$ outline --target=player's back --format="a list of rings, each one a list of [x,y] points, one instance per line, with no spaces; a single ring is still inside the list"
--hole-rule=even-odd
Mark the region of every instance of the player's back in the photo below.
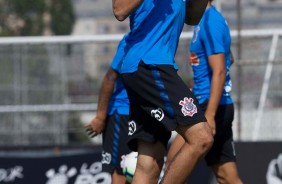
[[[122,73],[128,73],[136,71],[140,60],[147,64],[167,64],[174,65],[175,68],[177,68],[174,59],[181,31],[182,31],[185,17],[185,1],[181,0],[153,0],[151,1],[144,1],[130,16],[130,26],[131,30],[126,39],[127,44],[125,57],[123,63],[122,69]]]

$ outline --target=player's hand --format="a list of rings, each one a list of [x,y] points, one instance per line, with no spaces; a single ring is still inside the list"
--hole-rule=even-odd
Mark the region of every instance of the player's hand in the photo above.
[[[216,123],[214,117],[215,116],[211,116],[207,114],[205,115],[208,122],[208,124],[210,127],[212,131],[213,137],[216,133]]]
[[[105,121],[97,117],[93,118],[90,122],[90,123],[85,126],[85,130],[89,136],[93,138],[94,137],[102,133],[105,127]]]

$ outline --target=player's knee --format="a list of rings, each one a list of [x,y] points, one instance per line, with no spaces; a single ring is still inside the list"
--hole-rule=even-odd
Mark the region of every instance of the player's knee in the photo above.
[[[149,165],[141,164],[137,164],[137,169],[141,172],[138,172],[143,174],[141,174],[142,176],[140,177],[145,178],[149,179],[148,180],[157,182],[160,174],[160,172],[157,166],[155,165]]]
[[[210,128],[207,123],[200,123],[195,125],[197,127],[189,127],[192,128],[189,132],[191,133],[188,133],[185,128],[181,127],[177,129],[178,133],[186,140],[185,142],[191,146],[194,151],[198,154],[202,155],[206,154],[211,147],[213,143],[214,139],[213,138],[212,132]]]
[[[212,132],[211,131],[209,127],[205,127],[200,137],[199,138],[198,143],[200,147],[200,148],[204,154],[208,152],[208,150],[212,147],[214,139],[213,138]]]
[[[213,137],[211,136],[207,136],[201,143],[200,141],[200,145],[202,149],[202,151],[201,149],[202,154],[206,154],[212,146],[213,142]]]
[[[140,170],[144,173],[146,173],[146,175],[151,176],[153,178],[158,179],[160,172],[164,162],[163,158],[153,158],[152,160],[143,162],[137,162],[137,166],[138,170]]]

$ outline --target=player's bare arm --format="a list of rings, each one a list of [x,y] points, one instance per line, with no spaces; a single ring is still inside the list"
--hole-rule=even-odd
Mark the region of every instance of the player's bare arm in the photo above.
[[[210,67],[212,71],[211,87],[210,92],[210,98],[208,104],[207,109],[205,113],[207,120],[213,131],[214,135],[216,130],[215,123],[215,116],[219,103],[222,93],[224,86],[226,76],[225,57],[223,53],[219,54],[210,55],[208,59]]]
[[[114,70],[110,69],[109,69],[105,75],[103,81],[102,80],[102,85],[100,89],[98,102],[97,113],[96,117],[93,119],[92,119],[90,123],[85,127],[88,134],[92,137],[93,137],[103,132],[105,125],[105,119],[106,119],[109,102],[114,89],[115,80],[117,79],[118,75]]]
[[[142,0],[112,0],[112,7],[114,15],[118,21],[124,21],[139,5],[144,1]]]
[[[98,102],[97,115],[98,118],[105,120],[107,113],[109,102],[114,89],[115,80],[117,79],[118,75],[115,71],[110,68],[105,75],[102,84],[101,89],[100,89]]]

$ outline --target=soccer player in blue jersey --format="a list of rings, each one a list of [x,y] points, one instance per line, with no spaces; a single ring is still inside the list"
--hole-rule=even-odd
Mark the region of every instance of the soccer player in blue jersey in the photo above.
[[[206,10],[199,24],[194,27],[194,32],[190,47],[190,62],[192,66],[194,75],[194,81],[193,92],[199,101],[201,108],[205,111],[205,115],[211,128],[212,128],[214,136],[214,144],[206,156],[206,162],[212,169],[216,176],[218,184],[242,184],[242,182],[238,175],[232,129],[232,122],[234,118],[234,109],[231,94],[232,85],[230,77],[230,68],[233,62],[233,57],[230,50],[231,44],[231,39],[229,27],[224,17],[216,9],[211,3],[212,0],[209,0]],[[171,146],[168,155],[168,163],[184,143],[184,141],[181,136],[177,136]]]
[[[175,130],[184,138],[185,142],[167,169],[162,180],[162,184],[173,184],[184,183],[197,163],[209,149],[213,142],[212,132],[206,121],[204,113],[200,108],[197,100],[187,86],[177,74],[178,67],[174,59],[180,35],[184,25],[186,4],[185,0],[113,0],[113,10],[114,14],[118,20],[123,21],[130,15],[130,31],[125,39],[126,41],[125,54],[121,69],[122,77],[130,102],[129,140],[128,144],[130,149],[134,151],[138,151],[138,157],[137,166],[132,183],[137,184],[157,184],[163,164],[164,156],[168,141],[171,135],[171,131]]]
[[[121,61],[123,57],[126,44],[124,38],[119,43],[115,57],[113,59],[111,66],[108,70],[104,77],[100,91],[98,104],[97,113],[96,117],[92,119],[90,123],[86,126],[86,130],[92,137],[103,132],[102,168],[102,172],[112,173],[112,184],[124,184],[128,183],[123,175],[121,165],[122,157],[131,152],[126,143],[128,139],[129,104],[129,100],[125,89],[121,79],[119,76]]]

